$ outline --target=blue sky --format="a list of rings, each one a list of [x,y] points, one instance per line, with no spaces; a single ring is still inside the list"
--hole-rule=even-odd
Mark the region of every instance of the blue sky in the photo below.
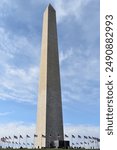
[[[100,25],[99,18],[100,13],[99,6],[99,0],[61,0],[57,1],[53,0],[35,0],[1,0],[0,3],[0,130],[3,131],[0,136],[7,134],[6,128],[9,129],[13,128],[15,132],[26,132],[33,133],[35,129],[38,91],[39,74],[40,54],[43,12],[50,2],[56,10],[57,16],[57,22],[59,46],[59,52],[60,68],[62,92],[63,114],[65,130],[67,132],[80,132],[80,134],[91,134],[99,136],[99,129],[100,119],[99,115],[100,111],[99,94],[100,79],[99,78],[100,71],[99,64],[100,55],[99,48],[99,23]],[[13,134],[12,130],[9,134]]]

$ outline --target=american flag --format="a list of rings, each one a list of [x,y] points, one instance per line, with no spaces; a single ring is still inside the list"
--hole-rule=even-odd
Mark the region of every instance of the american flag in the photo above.
[[[28,138],[30,138],[30,136],[28,135],[25,136]]]
[[[21,135],[18,137],[23,139],[22,135]]]
[[[67,137],[69,136],[65,134],[65,137]]]
[[[18,139],[18,137],[14,135],[14,138],[17,139]]]
[[[73,136],[72,134],[72,138],[75,138],[74,134]]]
[[[81,138],[80,134],[79,136],[78,134],[78,138]]]
[[[87,139],[87,136],[84,136],[85,139]]]
[[[42,134],[42,137],[46,138],[46,136]]]

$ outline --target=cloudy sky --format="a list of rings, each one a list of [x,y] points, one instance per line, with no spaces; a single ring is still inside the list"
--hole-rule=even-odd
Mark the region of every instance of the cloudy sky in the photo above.
[[[37,106],[38,88],[39,76],[40,54],[42,27],[42,21],[43,13],[48,4],[51,3],[56,10],[57,16],[57,21],[59,49],[60,68],[62,92],[63,113],[65,132],[68,134],[72,133],[75,134],[99,136],[99,129],[100,119],[99,115],[100,111],[99,104],[99,43],[99,0],[43,0],[0,0],[0,138],[4,135],[13,134],[32,134],[35,132],[36,116]]]

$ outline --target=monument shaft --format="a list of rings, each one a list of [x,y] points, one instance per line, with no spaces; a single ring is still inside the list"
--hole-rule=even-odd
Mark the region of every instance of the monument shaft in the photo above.
[[[59,65],[58,46],[57,34],[56,19],[56,13],[54,9],[50,4],[46,9],[44,13],[43,20],[42,42],[41,53],[40,75],[39,90],[38,104],[37,117],[37,121],[36,132],[38,136],[36,139],[35,144],[36,147],[50,147],[53,141],[58,140],[64,140],[63,127],[62,108],[61,95],[60,76]]]

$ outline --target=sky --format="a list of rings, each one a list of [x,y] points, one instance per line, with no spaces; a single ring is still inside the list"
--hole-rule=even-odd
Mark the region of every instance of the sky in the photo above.
[[[100,94],[99,96],[100,88],[100,54],[99,47],[100,35],[99,30],[100,24],[99,19],[100,13],[99,0],[61,0],[57,1],[53,0],[0,0],[0,137],[10,135],[27,134],[32,135],[35,133],[36,115],[37,107],[38,89],[39,77],[41,42],[43,13],[50,2],[56,10],[58,35],[59,51],[60,71],[61,77],[62,99],[64,126],[64,130],[67,135],[74,134],[97,136],[99,138],[100,114]]]

